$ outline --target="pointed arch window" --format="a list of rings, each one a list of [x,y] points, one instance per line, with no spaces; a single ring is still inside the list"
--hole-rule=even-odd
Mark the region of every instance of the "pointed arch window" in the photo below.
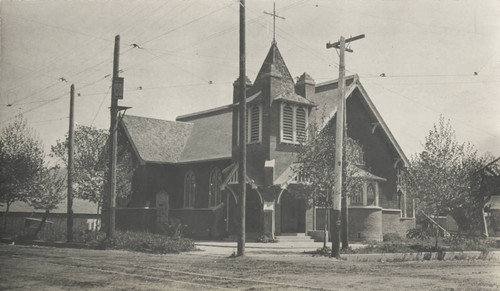
[[[220,204],[221,202],[221,192],[220,188],[222,184],[222,173],[220,169],[216,167],[210,172],[209,181],[209,207],[214,207]]]
[[[375,205],[375,197],[376,193],[375,192],[375,188],[374,184],[370,183],[367,187],[367,204],[368,206]]]
[[[185,174],[184,185],[184,207],[188,208],[190,207],[194,207],[195,196],[196,190],[196,178],[194,172],[191,170]]]

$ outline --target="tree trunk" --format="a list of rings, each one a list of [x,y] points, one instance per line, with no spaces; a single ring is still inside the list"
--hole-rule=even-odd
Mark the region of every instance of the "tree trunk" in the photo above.
[[[345,194],[342,198],[341,203],[341,236],[342,248],[343,250],[347,250],[349,248],[349,244],[348,239],[349,241],[348,235],[349,237],[348,228],[348,215],[347,198]]]
[[[50,210],[46,209],[46,210],[39,225],[38,226],[33,235],[33,239],[36,239],[39,233],[43,227],[48,217]]]
[[[328,214],[329,210],[326,206],[325,211],[326,209],[325,214],[324,233],[324,239],[323,248],[326,249],[327,245],[328,237],[327,232],[328,234]]]
[[[10,207],[10,204],[12,203],[7,202],[6,205],[6,210],[3,215],[3,227],[2,231],[5,233],[7,233],[7,215],[9,211]]]
[[[436,227],[435,234],[435,251],[439,250],[438,249],[439,232],[439,208],[436,208],[436,218],[435,223],[436,221],[435,229]]]
[[[97,215],[95,228],[95,232],[98,232],[99,231],[100,221],[100,214],[99,216],[100,208],[100,203],[97,203]]]

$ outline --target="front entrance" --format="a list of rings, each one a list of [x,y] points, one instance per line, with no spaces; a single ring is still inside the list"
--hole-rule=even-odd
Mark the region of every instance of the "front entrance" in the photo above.
[[[247,188],[246,199],[245,223],[246,233],[260,233],[262,230],[262,208],[263,208],[259,194],[254,191],[256,190],[251,190]]]
[[[281,226],[281,233],[305,233],[305,221],[306,207],[306,203],[305,199],[298,199],[294,197],[288,193],[283,193],[280,203],[281,207],[281,216],[280,220]]]

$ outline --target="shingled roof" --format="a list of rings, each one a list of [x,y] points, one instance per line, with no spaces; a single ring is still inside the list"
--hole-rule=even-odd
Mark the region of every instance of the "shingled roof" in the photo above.
[[[178,117],[176,120],[191,123],[193,127],[183,151],[179,162],[187,162],[218,159],[231,158],[232,154],[232,106],[223,106],[210,111],[206,111],[190,115]]]
[[[314,105],[311,101],[295,93],[295,84],[293,79],[275,42],[273,42],[269,51],[258,73],[253,86],[249,94],[253,94],[254,90],[260,90],[262,87],[262,79],[269,75],[277,76],[281,77],[281,88],[280,90],[281,94],[277,96],[271,96],[276,100],[282,100],[309,105]]]
[[[316,124],[323,125],[331,120],[336,114],[338,106],[337,98],[334,97],[338,95],[338,80],[334,80],[315,85],[315,94],[309,98],[313,102],[318,106],[314,109],[310,116],[310,122],[315,122]],[[383,130],[384,137],[406,165],[409,165],[409,161],[383,119],[363,87],[357,75],[346,76],[345,99],[350,98],[354,94],[358,94],[369,109],[368,111],[372,116],[372,118],[378,122]]]
[[[132,146],[141,160],[145,162],[168,163],[175,163],[180,161],[182,153],[186,145],[193,128],[193,124],[189,123],[163,120],[136,116],[125,115],[120,124],[123,125],[124,130],[130,141]]]
[[[224,106],[216,109],[179,117],[177,121],[172,121],[133,116],[125,116],[122,120],[121,124],[133,147],[139,157],[143,162],[150,163],[179,163],[227,158],[231,158],[232,110],[230,106]]]

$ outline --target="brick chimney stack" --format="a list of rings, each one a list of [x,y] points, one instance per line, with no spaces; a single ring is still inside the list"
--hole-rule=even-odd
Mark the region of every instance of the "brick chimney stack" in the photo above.
[[[310,75],[304,72],[300,77],[295,86],[295,90],[297,94],[305,98],[308,98],[315,94],[315,82]]]
[[[238,78],[234,81],[233,86],[233,104],[239,102],[239,83],[240,85],[239,79],[241,78]],[[248,90],[251,86],[252,88],[252,83],[246,75],[246,90]],[[247,97],[249,97],[248,95]]]

